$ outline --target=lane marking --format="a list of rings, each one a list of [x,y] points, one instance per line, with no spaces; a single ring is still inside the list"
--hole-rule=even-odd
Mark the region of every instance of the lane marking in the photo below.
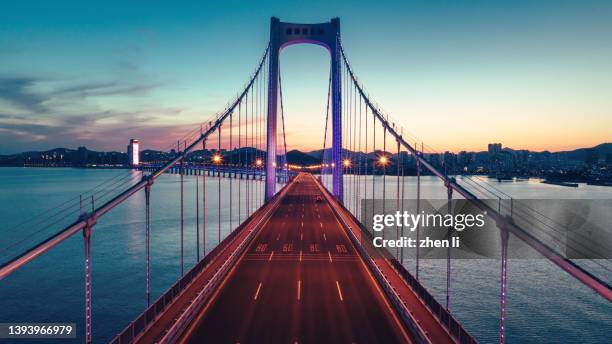
[[[300,251],[299,260],[301,263],[302,259],[302,253],[303,253],[301,249]]]
[[[276,240],[278,241],[280,237],[280,234],[278,234]]]
[[[269,257],[268,261],[271,261],[273,257],[274,253],[274,251],[272,251]]]
[[[304,227],[304,224],[302,220],[301,225],[301,227]]]
[[[300,235],[301,239],[299,239],[303,241],[303,232],[301,232],[301,237]]]
[[[330,251],[328,251],[328,254],[330,263],[334,262],[333,261]]]
[[[343,301],[343,297],[341,289],[338,281],[336,279],[336,284],[339,297],[340,301]]]
[[[325,241],[327,240],[326,235],[327,234],[323,233],[323,237]]]
[[[262,282],[260,282],[257,289],[255,294],[253,300],[257,300],[260,290],[262,286]]]
[[[321,221],[320,223],[320,227],[323,228],[323,225]]]
[[[297,289],[297,300],[299,301],[301,297],[301,280],[298,280]]]

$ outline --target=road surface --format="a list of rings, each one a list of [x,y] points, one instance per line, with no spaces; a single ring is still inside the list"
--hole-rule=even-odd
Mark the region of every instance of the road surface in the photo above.
[[[379,287],[367,269],[326,201],[316,201],[321,192],[311,175],[301,174],[272,216],[259,232],[238,264],[230,272],[217,292],[195,318],[181,339],[183,343],[404,343],[411,341]]]

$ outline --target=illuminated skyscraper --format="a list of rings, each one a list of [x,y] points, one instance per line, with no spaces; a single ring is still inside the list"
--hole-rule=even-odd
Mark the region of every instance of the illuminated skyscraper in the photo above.
[[[128,164],[131,166],[135,166],[139,165],[139,140],[135,139],[130,139],[129,145],[127,146]]]

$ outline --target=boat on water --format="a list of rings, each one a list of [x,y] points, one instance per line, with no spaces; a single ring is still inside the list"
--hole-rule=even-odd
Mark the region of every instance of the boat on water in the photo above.
[[[579,185],[578,183],[574,183],[561,181],[547,180],[543,180],[542,183],[554,185],[569,187],[578,187]]]

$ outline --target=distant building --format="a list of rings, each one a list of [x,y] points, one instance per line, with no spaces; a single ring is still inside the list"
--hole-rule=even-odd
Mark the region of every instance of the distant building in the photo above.
[[[127,147],[128,164],[131,166],[135,166],[139,165],[139,160],[140,162],[139,156],[140,152],[139,151],[139,140],[135,139],[130,139],[129,145]]]
[[[498,176],[502,173],[503,167],[502,151],[502,147],[501,143],[489,143],[488,146],[488,153],[489,163],[488,170],[490,176]]]
[[[474,153],[469,152],[465,151],[460,151],[457,157],[457,159],[458,167],[461,173],[466,173],[472,171],[475,160]]]
[[[490,155],[499,154],[502,150],[502,144],[500,143],[492,143],[488,144],[488,152]]]

